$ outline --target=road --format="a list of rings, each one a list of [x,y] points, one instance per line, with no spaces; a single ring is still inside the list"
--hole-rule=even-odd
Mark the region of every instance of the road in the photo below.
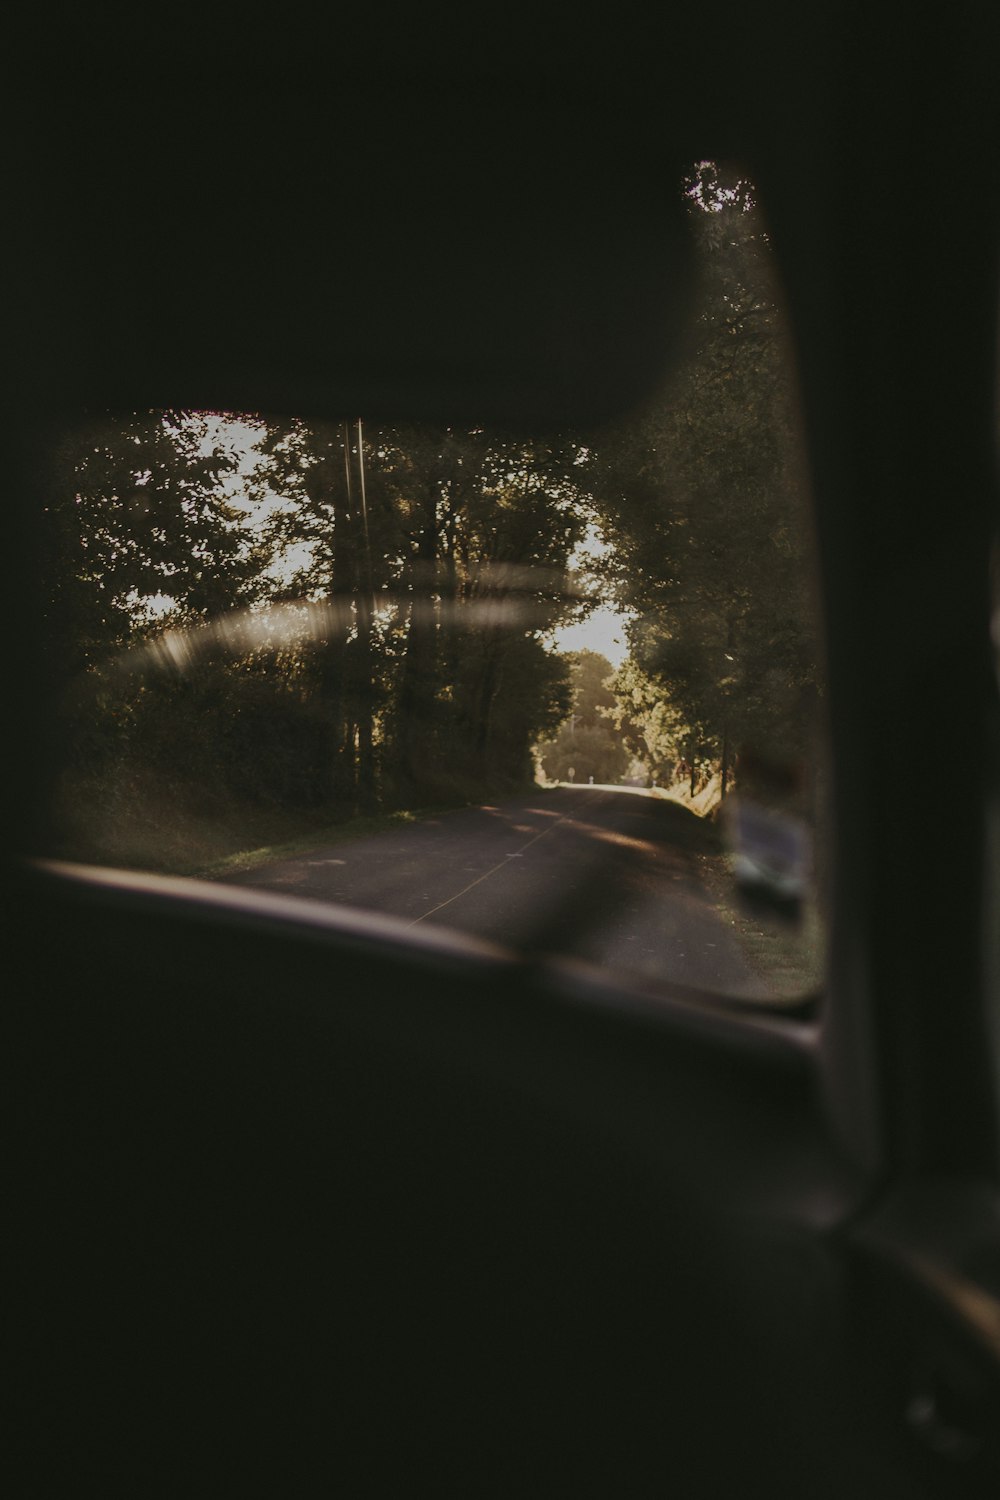
[[[348,840],[227,877],[226,881],[393,915],[407,924],[436,923],[526,952],[570,955],[626,973],[719,992],[758,994],[761,985],[748,969],[728,921],[718,913],[697,872],[696,854],[710,847],[707,826],[684,807],[628,788],[557,788],[514,801],[449,812],[371,836]]]

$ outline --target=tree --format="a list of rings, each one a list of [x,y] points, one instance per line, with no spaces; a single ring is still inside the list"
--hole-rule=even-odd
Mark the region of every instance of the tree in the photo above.
[[[56,451],[47,477],[46,576],[51,585],[46,608],[46,635],[57,674],[70,677],[162,625],[165,618],[190,624],[259,597],[259,578],[266,560],[260,542],[243,526],[243,515],[228,496],[225,481],[237,468],[236,455],[213,437],[208,420],[188,413],[149,411],[119,417],[110,415],[70,431]]]
[[[624,776],[633,758],[615,718],[616,698],[611,686],[615,673],[611,662],[597,652],[586,650],[564,655],[569,674],[569,712],[551,739],[540,741],[536,751],[541,768],[551,780],[571,780],[616,783]]]
[[[644,766],[649,782],[668,785],[674,781],[680,765],[686,763],[690,772],[696,772],[698,761],[692,742],[691,732],[680,712],[665,699],[662,684],[642,671],[631,656],[624,661],[610,682],[614,700],[610,717],[633,760]]]
[[[276,491],[283,499],[272,519],[269,535],[280,552],[296,554],[300,561],[280,592],[324,602],[323,629],[303,649],[309,657],[314,689],[322,701],[330,732],[328,796],[369,813],[377,805],[376,718],[381,696],[377,659],[381,645],[375,598],[386,583],[386,566],[397,547],[392,515],[369,507],[363,434],[360,422],[271,424],[258,445],[263,461],[256,478],[257,492]]]
[[[144,823],[151,831],[142,846],[141,863],[157,863],[157,841],[195,809],[215,817],[230,798],[302,800],[301,769],[316,738],[303,722],[301,699],[282,662],[231,630],[217,637],[215,622],[266,598],[270,548],[234,496],[239,459],[226,424],[208,415],[151,411],[100,419],[71,431],[56,450],[46,478],[46,646],[52,666],[61,768],[59,791],[64,823],[95,848],[129,849],[128,824]]]
[[[604,528],[612,545],[605,569],[622,605],[635,615],[628,632],[636,669],[659,686],[663,700],[682,723],[688,761],[713,757],[726,779],[737,745],[765,744],[781,755],[802,755],[818,681],[807,538],[788,358],[770,268],[770,251],[749,184],[703,162],[687,183],[689,210],[702,255],[703,283],[692,357],[671,388],[632,423],[594,437],[592,470]]]
[[[445,797],[457,787],[510,786],[530,775],[530,746],[537,734],[551,728],[564,709],[562,672],[542,646],[540,637],[576,607],[568,589],[567,562],[582,532],[575,450],[468,428],[369,429],[364,437],[365,531],[362,555],[357,509],[351,510],[344,486],[342,437],[296,423],[271,432],[261,448],[266,460],[260,479],[284,498],[272,531],[279,543],[305,557],[291,586],[340,604],[327,657],[333,666],[324,688],[333,704],[345,695],[351,654],[358,651],[359,558],[363,555],[375,602],[369,649],[377,699],[381,786],[390,799],[405,804]]]

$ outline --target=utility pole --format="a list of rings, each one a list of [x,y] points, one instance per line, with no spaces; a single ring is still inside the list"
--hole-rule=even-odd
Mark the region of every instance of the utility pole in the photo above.
[[[362,420],[343,423],[343,440],[348,510],[355,539],[360,519],[361,544],[352,546],[354,558],[354,601],[357,635],[357,667],[355,677],[358,771],[358,802],[362,813],[374,813],[377,805],[373,737],[372,622],[374,610],[374,593],[365,483]]]

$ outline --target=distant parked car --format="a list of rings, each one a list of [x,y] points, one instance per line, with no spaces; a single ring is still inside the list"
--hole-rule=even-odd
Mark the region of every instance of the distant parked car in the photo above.
[[[811,839],[805,824],[794,816],[767,808],[756,802],[733,796],[724,805],[725,829],[733,861],[733,874],[741,895],[755,904],[771,907],[785,916],[798,918],[806,891],[811,859]]]

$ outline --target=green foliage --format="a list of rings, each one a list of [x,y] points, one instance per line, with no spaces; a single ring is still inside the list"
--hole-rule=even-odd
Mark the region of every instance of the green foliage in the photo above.
[[[609,716],[616,706],[615,694],[612,688],[613,668],[609,659],[594,651],[586,649],[565,654],[565,659],[570,671],[571,702],[570,711],[578,726],[605,727]]]
[[[633,758],[620,728],[615,722],[616,700],[612,687],[613,665],[599,653],[585,650],[566,654],[563,658],[569,673],[569,712],[554,736],[539,743],[535,750],[542,770],[550,780],[616,783],[622,780]]]
[[[649,782],[669,784],[674,780],[680,763],[697,757],[689,727],[678,710],[665,698],[662,684],[641,670],[633,658],[627,658],[610,682],[614,701],[610,716],[632,759],[644,766]]]
[[[638,730],[628,730],[635,749],[642,738],[657,767],[676,756],[695,762],[718,758],[747,742],[793,758],[804,753],[818,682],[808,546],[789,351],[783,338],[767,243],[748,184],[703,163],[687,183],[690,216],[702,251],[703,283],[691,358],[670,389],[635,420],[593,438],[593,485],[611,550],[604,569],[621,605],[635,616],[629,632],[635,670],[620,681],[624,713],[629,701],[638,714]],[[657,724],[650,688],[654,683],[664,708]]]
[[[562,726],[553,740],[543,742],[538,751],[540,763],[547,778],[551,780],[585,782],[592,780],[599,784],[616,784],[621,782],[632,761],[623,743],[608,726],[572,726],[567,723]]]
[[[226,480],[236,471],[236,456],[214,441],[206,419],[178,412],[146,412],[123,417],[106,417],[68,433],[54,456],[47,479],[47,641],[57,672],[71,676],[163,624],[165,613],[182,622],[200,620],[258,597],[265,556],[259,539],[249,533],[228,494]]]
[[[438,798],[450,782],[490,789],[516,784],[531,776],[530,743],[562,714],[562,676],[539,639],[575,607],[566,589],[569,558],[582,533],[577,455],[573,448],[514,439],[479,429],[369,429],[364,452],[365,516],[344,500],[344,438],[335,430],[295,424],[271,430],[262,447],[267,460],[260,477],[285,500],[271,530],[276,542],[306,552],[294,583],[314,596],[357,600],[362,574],[376,602],[365,681],[378,710],[383,795],[402,803]],[[328,692],[350,683],[351,620],[344,619],[341,641],[328,640]],[[357,712],[347,703],[343,712],[349,738]]]

